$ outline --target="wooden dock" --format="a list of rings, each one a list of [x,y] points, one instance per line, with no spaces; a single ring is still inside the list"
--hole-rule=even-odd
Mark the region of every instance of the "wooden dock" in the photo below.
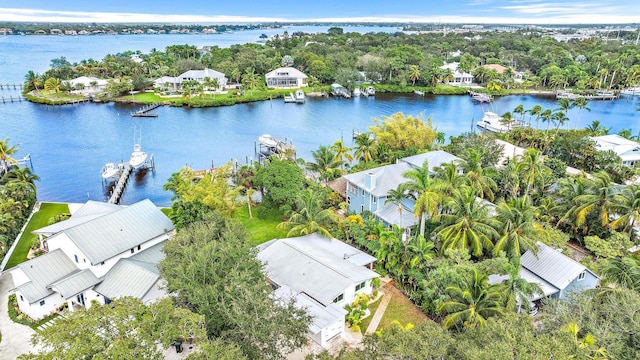
[[[23,86],[22,84],[0,84],[0,90],[7,90],[11,89],[16,90],[20,90],[24,87]]]
[[[6,103],[11,102],[11,103],[16,102],[20,102],[26,99],[23,98],[25,97],[20,96],[16,96],[16,97],[11,96],[9,97],[0,97],[0,101],[2,101],[2,103]]]
[[[157,114],[150,114],[149,112],[162,106],[162,104],[160,103],[152,103],[154,104],[147,105],[136,111],[131,113],[132,118],[133,117],[156,117],[159,115]]]
[[[128,162],[124,164],[124,167],[120,174],[117,182],[113,189],[110,197],[107,203],[114,204],[119,204],[120,200],[128,182],[133,170],[132,166]]]

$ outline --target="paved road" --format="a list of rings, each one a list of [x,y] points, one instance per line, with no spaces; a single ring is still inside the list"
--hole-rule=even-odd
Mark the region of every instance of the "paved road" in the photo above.
[[[0,277],[0,331],[2,334],[2,340],[0,343],[0,360],[7,360],[16,359],[18,355],[30,352],[33,348],[30,341],[31,336],[34,332],[30,327],[15,323],[9,318],[7,308],[9,292],[14,286],[12,278],[10,274],[5,272]]]

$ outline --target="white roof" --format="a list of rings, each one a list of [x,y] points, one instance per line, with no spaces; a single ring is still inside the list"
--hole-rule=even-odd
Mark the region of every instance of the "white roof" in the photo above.
[[[179,82],[179,78],[175,77],[165,76],[161,76],[163,77],[158,78],[153,81],[155,85],[164,85],[165,83],[174,84]]]
[[[503,146],[503,150],[499,162],[502,163],[508,159],[512,159],[518,156],[522,156],[526,149],[515,145],[505,141],[497,139],[493,140],[498,144]]]
[[[206,68],[203,70],[190,70],[185,72],[178,76],[179,79],[191,78],[192,79],[203,79],[207,77],[211,79],[216,78],[220,79],[225,78],[225,74],[215,70]]]
[[[314,334],[319,333],[324,328],[338,321],[344,321],[344,317],[348,312],[337,304],[331,304],[326,307],[304,293],[296,293],[287,286],[282,286],[274,291],[275,295],[282,300],[287,301],[292,298],[294,298],[297,306],[306,310],[308,314],[312,316],[313,320],[309,327],[310,331]]]
[[[345,292],[347,288],[355,284],[380,276],[362,265],[374,262],[375,258],[336,239],[326,239],[317,234],[312,234],[305,236],[286,239],[274,240],[261,246],[257,257],[265,264],[264,270],[270,280],[280,286],[286,286],[296,293],[303,292],[323,305],[328,306],[339,295]]]
[[[106,85],[108,81],[103,79],[101,79],[94,77],[93,77],[82,76],[77,78],[65,81],[73,86],[80,84],[81,84],[85,86],[92,86],[91,83],[95,81],[97,86],[102,86]]]
[[[451,69],[449,70],[455,71],[458,69],[459,63],[460,62],[453,62],[451,63],[446,63],[442,66],[440,66],[440,69]]]
[[[536,255],[529,250],[523,254],[521,258],[521,266],[536,276],[560,290],[562,290],[583,272],[588,271],[597,277],[597,275],[583,265],[564,255],[559,251],[552,248],[542,243],[538,242],[538,250]]]
[[[122,209],[120,205],[111,204],[90,200],[75,211],[69,219],[33,231],[34,234],[41,234],[46,236],[50,236],[65,230],[92,220],[112,212]]]
[[[534,283],[538,285],[542,290],[543,294],[536,293],[531,296],[527,296],[529,301],[535,301],[543,297],[547,297],[556,293],[560,290],[544,280],[525,268],[520,267],[519,276],[522,279],[530,283]],[[500,284],[509,278],[509,275],[500,275],[495,274],[489,275],[488,284]]]
[[[280,67],[269,72],[265,74],[265,78],[293,78],[303,79],[307,78],[307,75],[295,68],[291,67]]]
[[[402,205],[403,210],[401,214],[398,211],[398,205],[393,202],[387,203],[381,208],[374,212],[374,215],[388,224],[396,225],[400,227],[405,228],[413,226],[418,223],[418,218],[416,218],[413,212]],[[402,216],[402,221],[399,220]]]
[[[605,135],[603,136],[590,137],[590,139],[594,141],[598,150],[602,151],[606,151],[610,150],[617,154],[624,161],[631,161],[640,160],[640,143],[630,140],[618,135]]]

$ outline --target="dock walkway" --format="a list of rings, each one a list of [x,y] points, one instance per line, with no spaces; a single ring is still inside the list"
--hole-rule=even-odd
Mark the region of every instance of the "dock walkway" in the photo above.
[[[126,163],[123,170],[120,174],[117,182],[113,189],[110,197],[107,203],[114,204],[118,204],[125,189],[128,181],[132,173],[133,167],[128,163]]]
[[[157,114],[150,114],[149,112],[153,110],[162,106],[162,103],[152,103],[154,104],[147,105],[136,111],[131,113],[132,118],[133,117],[156,117],[159,115]]]

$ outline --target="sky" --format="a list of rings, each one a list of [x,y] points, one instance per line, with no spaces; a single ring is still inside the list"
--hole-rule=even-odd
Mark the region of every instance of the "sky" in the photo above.
[[[30,0],[22,2],[0,0],[0,21],[51,22],[87,22],[110,23],[114,22],[145,23],[190,23],[195,24],[218,23],[236,23],[288,21],[337,22],[341,23],[356,22],[404,22],[458,23],[559,24],[595,24],[640,23],[640,0],[560,0],[556,1],[538,0],[360,0],[353,1],[335,0],[280,0],[276,1],[256,0],[252,1],[234,0],[229,1],[185,0],[174,1],[160,0],[136,1],[126,0],[90,1],[64,0]]]

